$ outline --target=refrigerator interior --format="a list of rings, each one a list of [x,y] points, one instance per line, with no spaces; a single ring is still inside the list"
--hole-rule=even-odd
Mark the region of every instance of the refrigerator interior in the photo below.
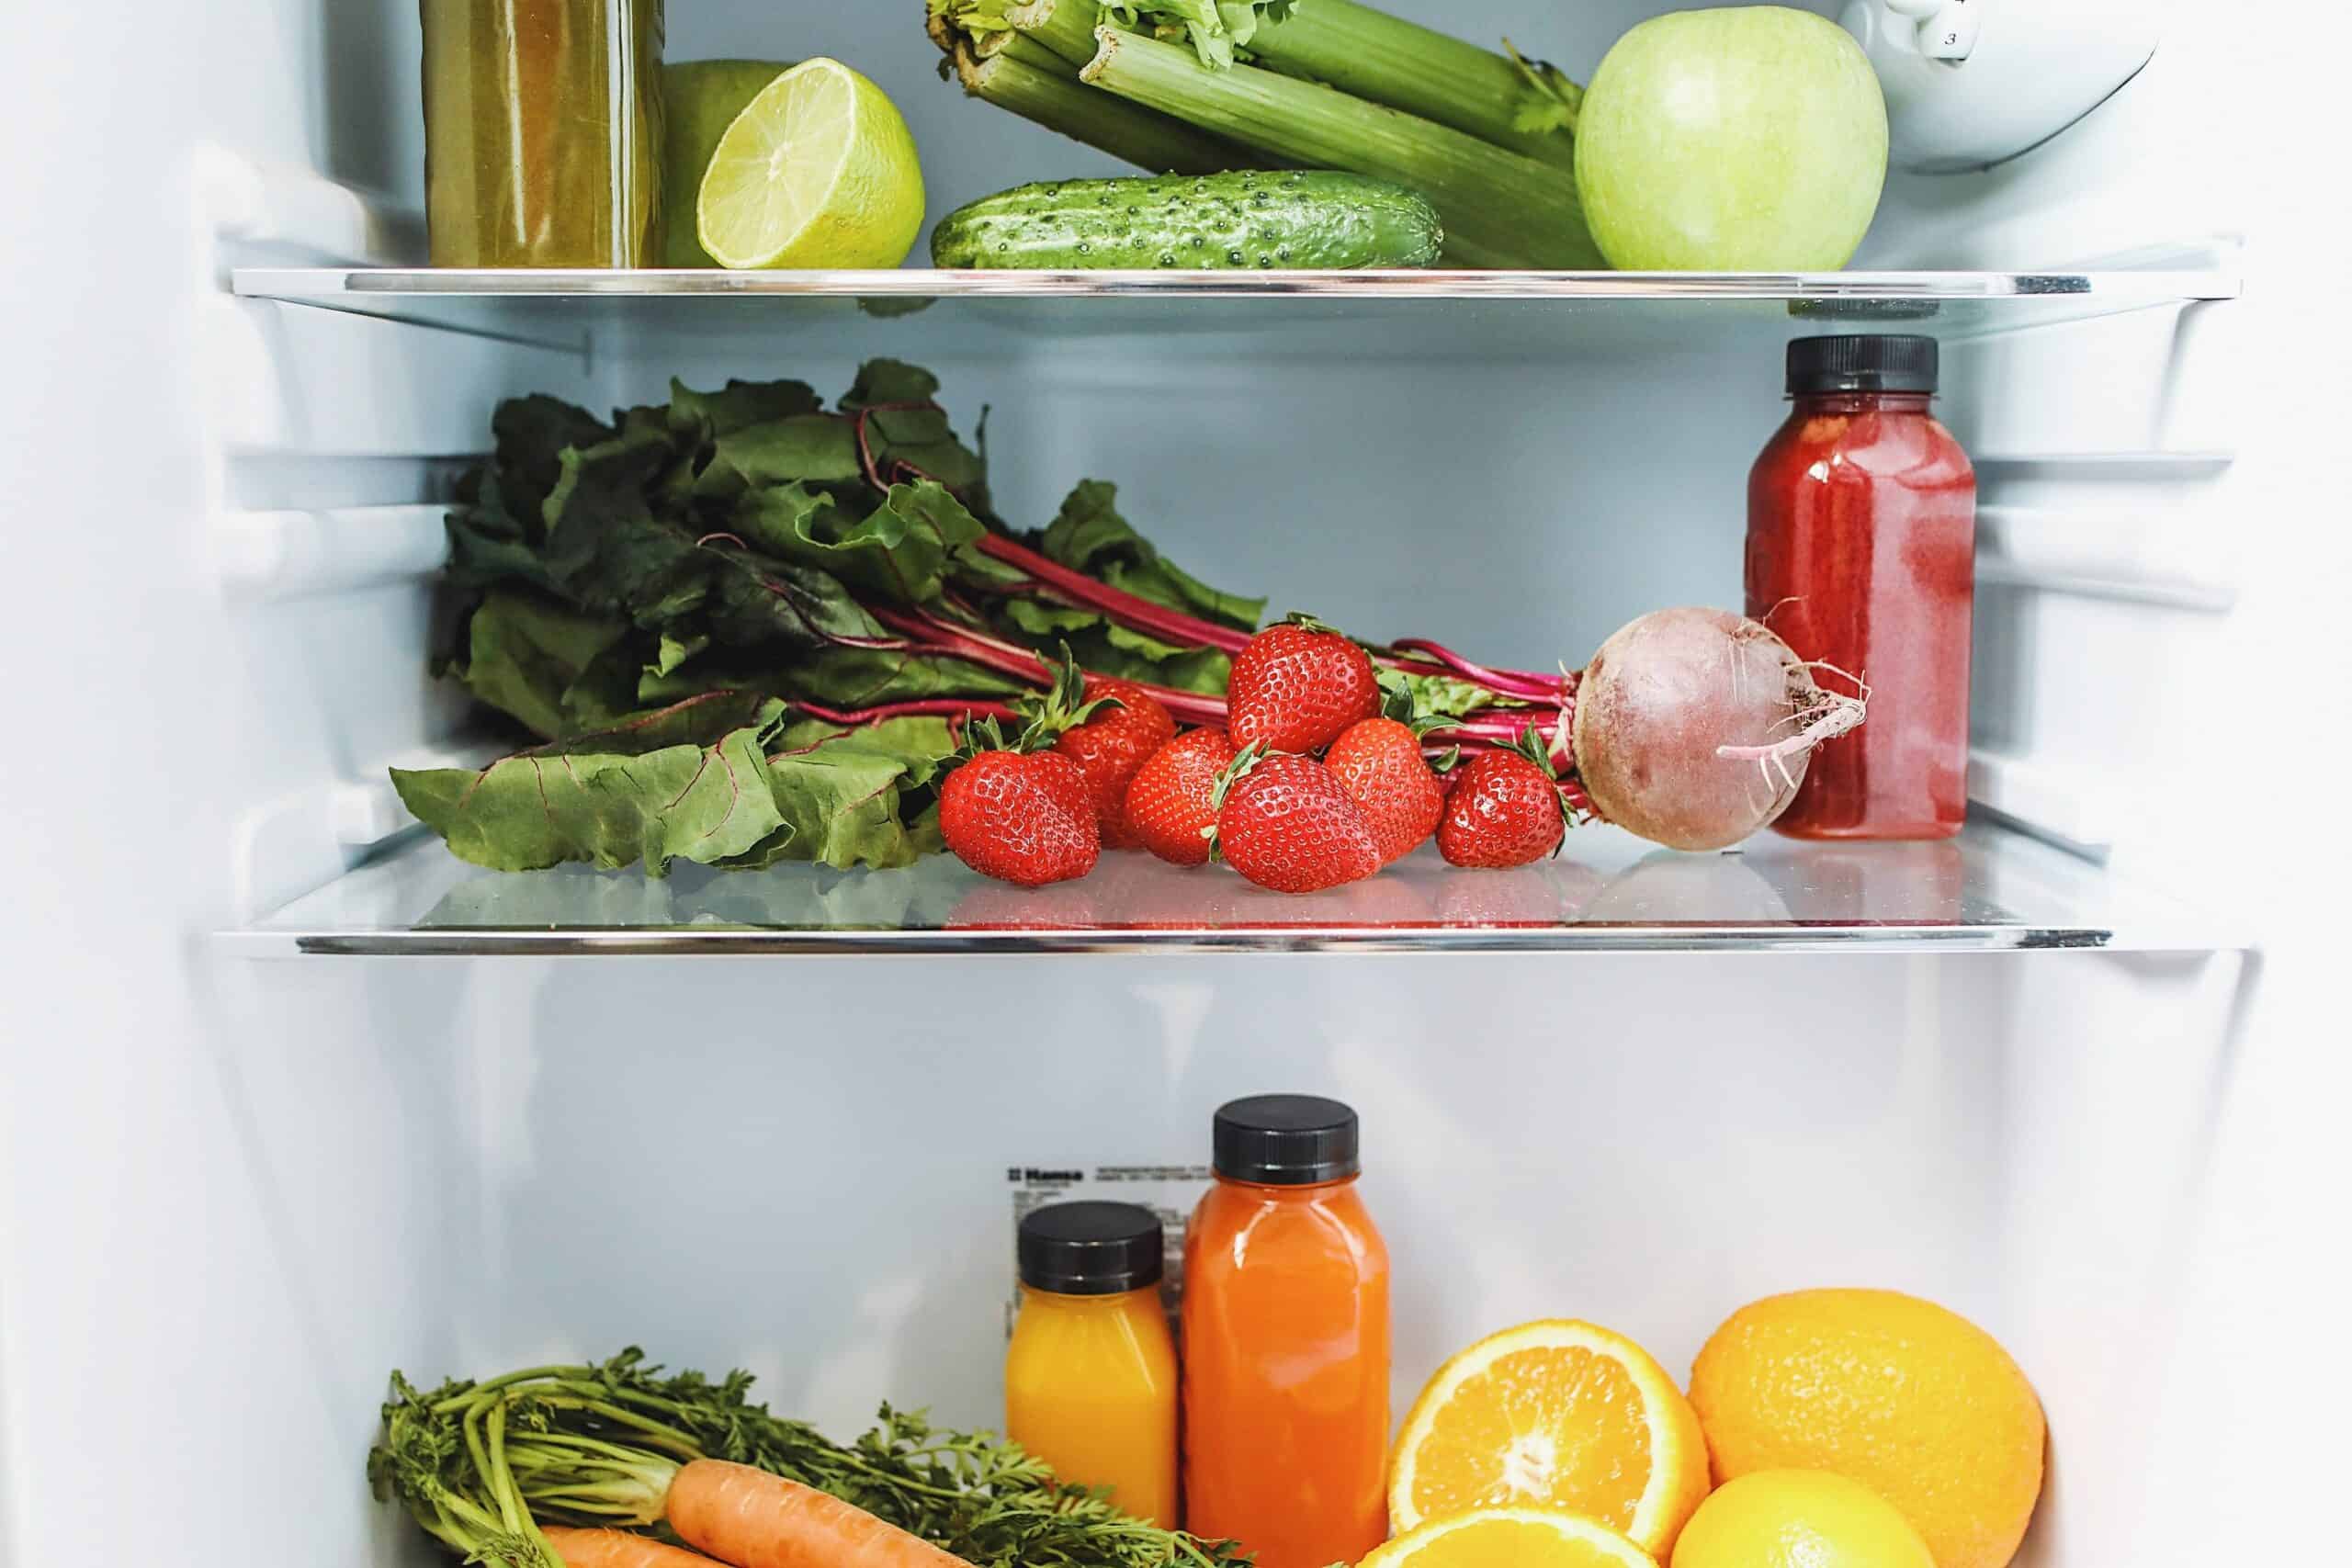
[[[1476,1335],[1533,1315],[1580,1315],[1632,1333],[1679,1375],[1713,1324],[1754,1296],[1814,1284],[1887,1285],[1941,1300],[1996,1334],[2030,1374],[2051,1417],[2050,1482],[2021,1562],[2044,1568],[2201,1562],[2299,1539],[2273,1499],[2318,1495],[2305,1350],[2322,1346],[2330,1104],[2346,1087],[2321,951],[2342,850],[2314,845],[2335,735],[2273,671],[2327,668],[2323,614],[2352,582],[2342,531],[2319,526],[2320,407],[2272,369],[2337,325],[2280,306],[2314,276],[2326,236],[2278,163],[2244,164],[2227,130],[2299,70],[2208,7],[2182,6],[2154,62],[2091,120],[1983,175],[1897,177],[1859,265],[1909,269],[2242,265],[2250,298],[1972,333],[1947,344],[1946,415],[1984,471],[1974,795],[1987,818],[2207,916],[2195,939],[2088,953],[244,960],[218,940],[377,852],[386,764],[473,754],[475,722],[423,669],[438,507],[503,396],[547,390],[601,408],[734,377],[797,376],[831,395],[874,354],[930,365],[967,434],[985,405],[1001,510],[1040,522],[1080,477],[1114,479],[1136,524],[1188,567],[1374,633],[1425,632],[1517,665],[1577,661],[1631,615],[1667,603],[1736,604],[1745,468],[1777,419],[1782,316],[1603,310],[1518,331],[1441,302],[1304,322],[1260,303],[1096,328],[1050,302],[875,319],[848,310],[600,310],[583,333],[455,331],[232,297],[229,265],[415,259],[421,157],[414,8],[388,0],[227,0],[33,20],[34,58],[108,61],[120,106],[63,157],[0,171],[10,273],[38,282],[7,307],[28,581],[14,641],[39,679],[0,795],[26,845],[5,945],[17,987],[0,1092],[0,1565],[102,1561],[125,1446],[141,1450],[135,1521],[169,1524],[193,1559],[372,1568],[434,1558],[360,1474],[388,1370],[430,1380],[639,1344],[671,1365],[752,1368],[770,1404],[847,1435],[884,1399],[983,1425],[998,1411],[1014,1170],[1201,1163],[1216,1103],[1270,1089],[1335,1093],[1364,1115],[1368,1195],[1397,1259],[1396,1401]],[[1021,178],[1111,166],[938,84],[910,1],[836,6],[672,5],[670,57],[837,54],[902,106],[924,152],[933,214]],[[1648,4],[1390,6],[1585,70]],[[56,71],[30,83],[29,124],[87,127],[87,75]],[[2204,764],[2190,739],[2221,714],[2246,761]],[[395,508],[399,529],[353,545],[346,511]],[[1739,874],[1667,858],[1637,868],[1657,883]]]

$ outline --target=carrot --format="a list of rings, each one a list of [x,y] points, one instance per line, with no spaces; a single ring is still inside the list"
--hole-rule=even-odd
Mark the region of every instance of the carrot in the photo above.
[[[669,1526],[692,1545],[736,1568],[971,1568],[965,1561],[850,1504],[813,1489],[753,1468],[727,1461],[703,1459],[684,1464],[672,1482],[664,1508]]]
[[[711,1559],[621,1529],[592,1529],[548,1526],[540,1531],[570,1568],[712,1568]]]

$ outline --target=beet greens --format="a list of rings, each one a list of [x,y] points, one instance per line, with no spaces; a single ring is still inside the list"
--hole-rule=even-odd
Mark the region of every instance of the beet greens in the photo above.
[[[447,524],[451,547],[437,667],[543,741],[482,770],[394,771],[402,800],[465,860],[499,869],[533,869],[572,861],[664,873],[673,859],[745,869],[797,858],[844,867],[901,865],[937,849],[934,781],[967,717],[1003,715],[1009,699],[1051,682],[1046,658],[1066,643],[1088,671],[1142,682],[1184,724],[1222,723],[1229,659],[1261,621],[1264,602],[1219,591],[1170,562],[1118,513],[1113,485],[1081,482],[1046,528],[1019,533],[991,510],[982,457],[955,434],[928,371],[876,359],[831,411],[805,383],[735,383],[706,394],[673,383],[669,402],[619,412],[609,423],[546,396],[513,400],[496,411],[493,457],[464,481]],[[1485,668],[1429,642],[1374,650],[1396,705],[1445,720],[1431,746],[1509,744],[1535,726],[1564,753],[1573,679]]]

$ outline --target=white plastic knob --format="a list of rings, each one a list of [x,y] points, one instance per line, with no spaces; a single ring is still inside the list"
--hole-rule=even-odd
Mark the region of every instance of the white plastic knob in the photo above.
[[[1919,24],[1918,38],[1920,52],[1928,58],[1951,62],[1964,61],[1973,53],[1980,34],[1983,17],[1982,0],[1942,0],[1935,14]]]
[[[1944,7],[1948,0],[1881,0],[1886,9],[1903,17],[1918,19],[1930,17]]]

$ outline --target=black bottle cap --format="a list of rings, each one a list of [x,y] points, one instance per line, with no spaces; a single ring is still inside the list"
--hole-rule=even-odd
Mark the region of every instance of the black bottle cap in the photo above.
[[[1924,336],[1892,334],[1811,336],[1790,341],[1787,350],[1787,390],[1792,394],[1876,391],[1904,393],[1934,393],[1938,388],[1940,352],[1937,340]]]
[[[1352,1177],[1360,1173],[1358,1117],[1350,1107],[1330,1099],[1298,1095],[1267,1095],[1229,1101],[1216,1113],[1213,1125],[1213,1164],[1220,1177],[1267,1185],[1310,1185]]]
[[[1048,1205],[1032,1211],[1020,1221],[1016,1238],[1020,1281],[1034,1289],[1060,1294],[1103,1295],[1122,1293],[1156,1284],[1162,1277],[1165,1242],[1161,1224],[1155,1213],[1136,1205],[1102,1201],[1078,1201]]]

